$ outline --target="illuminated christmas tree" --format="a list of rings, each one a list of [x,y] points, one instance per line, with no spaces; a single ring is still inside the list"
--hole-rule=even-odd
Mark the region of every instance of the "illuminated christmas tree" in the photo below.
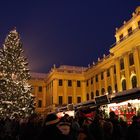
[[[28,67],[27,69],[28,64],[27,60],[23,55],[23,53],[22,44],[18,33],[15,29],[10,32],[6,38],[2,48],[0,51],[0,117],[13,117],[13,118],[17,116],[20,117],[27,117],[34,113],[34,97],[31,93],[31,86],[28,82],[31,76],[30,75]]]

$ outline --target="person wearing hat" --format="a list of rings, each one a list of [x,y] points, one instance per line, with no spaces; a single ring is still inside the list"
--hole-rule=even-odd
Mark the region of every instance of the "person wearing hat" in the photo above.
[[[43,128],[38,139],[39,140],[46,140],[44,139],[50,140],[48,139],[53,140],[71,140],[70,133],[70,123],[66,122],[60,122],[60,121],[56,114],[54,113],[50,113],[52,114],[48,114],[44,122]]]
[[[46,140],[44,139],[50,140],[48,139],[54,140],[61,139],[61,132],[58,128],[57,126],[59,122],[59,119],[55,113],[50,113],[52,114],[48,114],[45,120],[40,134],[38,138],[38,140]]]

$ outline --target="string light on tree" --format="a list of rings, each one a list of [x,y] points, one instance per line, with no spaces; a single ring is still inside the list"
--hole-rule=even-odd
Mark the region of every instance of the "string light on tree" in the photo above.
[[[27,69],[28,63],[23,55],[23,52],[21,40],[19,35],[15,27],[8,35],[5,40],[3,47],[0,51],[0,95],[1,93],[0,100],[0,116],[3,117],[7,116],[12,118],[16,116],[25,117],[26,117],[34,113],[34,98],[32,94],[31,93],[31,85],[29,85],[28,80],[29,80],[31,76],[30,75],[28,67]]]

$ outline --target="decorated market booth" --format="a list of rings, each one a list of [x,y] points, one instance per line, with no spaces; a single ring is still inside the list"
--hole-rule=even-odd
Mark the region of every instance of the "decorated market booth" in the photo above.
[[[131,124],[132,122],[132,117],[135,115],[140,115],[140,88],[135,88],[133,89],[128,90],[121,92],[118,93],[110,100],[110,104],[108,104],[108,112],[113,111],[114,111],[117,116],[118,114],[118,117],[123,117],[125,121],[127,121],[128,124]]]

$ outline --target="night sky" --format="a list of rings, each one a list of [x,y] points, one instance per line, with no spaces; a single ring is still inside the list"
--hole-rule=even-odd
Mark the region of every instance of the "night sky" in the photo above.
[[[57,67],[63,65],[87,66],[92,63],[97,61],[98,57],[102,58],[103,54],[109,54],[109,50],[111,46],[115,41],[115,28],[122,25],[124,20],[129,20],[136,7],[140,5],[140,1],[138,0],[85,0],[0,0],[0,45],[2,46],[5,38],[11,29],[12,30],[15,26],[20,34],[23,43],[23,47],[25,54],[29,63],[30,70],[35,72],[46,73],[50,70],[54,63]]]

